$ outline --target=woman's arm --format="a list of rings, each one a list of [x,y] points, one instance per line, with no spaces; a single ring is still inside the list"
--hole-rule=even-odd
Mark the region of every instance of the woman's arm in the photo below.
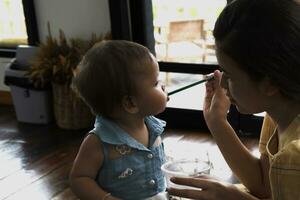
[[[247,188],[251,193],[259,197],[263,197],[264,198],[270,196],[270,189],[268,175],[268,168],[269,164],[267,155],[263,155],[259,158],[253,156],[245,146],[241,142],[228,122],[214,122],[219,125],[216,127],[210,128],[211,133],[212,133],[221,152],[227,163],[231,169],[234,173],[239,179]]]
[[[98,172],[102,165],[103,161],[103,157],[102,146],[100,141],[95,134],[89,134],[84,140],[81,145],[78,153],[73,164],[70,174],[70,185],[72,190],[76,195],[78,197],[83,200],[93,200],[100,199],[98,200],[104,199],[108,200],[109,199],[118,199],[111,196],[104,198],[108,193],[108,192],[99,187],[95,180]]]
[[[269,196],[270,193],[268,177],[268,165],[267,158],[263,156],[261,158],[257,158],[251,154],[245,146],[244,146],[227,120],[227,114],[230,104],[229,99],[225,96],[225,91],[221,88],[219,83],[222,75],[219,71],[214,72],[215,79],[213,81],[209,81],[206,85],[206,93],[203,110],[205,119],[208,127],[214,138],[226,161],[234,173],[239,179],[248,189],[252,193],[257,196],[262,197]]]

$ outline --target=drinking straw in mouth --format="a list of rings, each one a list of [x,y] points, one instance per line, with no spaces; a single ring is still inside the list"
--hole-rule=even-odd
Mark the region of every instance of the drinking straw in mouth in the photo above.
[[[175,90],[168,93],[168,96],[172,95],[179,92],[194,86],[214,79],[214,77],[215,76],[211,75],[209,76],[208,76],[201,80],[185,86]]]

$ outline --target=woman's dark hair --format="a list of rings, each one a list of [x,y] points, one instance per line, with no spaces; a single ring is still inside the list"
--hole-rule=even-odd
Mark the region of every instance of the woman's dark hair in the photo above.
[[[296,1],[290,0],[234,0],[227,4],[227,5],[221,13],[216,22],[213,34],[215,38],[217,50],[224,53],[232,59],[255,81],[259,81],[267,77],[277,86],[282,94],[289,98],[300,101],[300,5]]]

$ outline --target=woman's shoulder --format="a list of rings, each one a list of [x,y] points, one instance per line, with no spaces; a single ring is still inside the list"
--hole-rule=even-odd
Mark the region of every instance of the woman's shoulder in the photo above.
[[[274,133],[276,129],[277,125],[273,120],[267,113],[264,118],[262,127],[260,135],[259,148],[260,152],[266,154],[266,146],[271,137]]]
[[[275,128],[276,130],[277,125],[273,120],[267,113],[264,118],[261,132],[261,135],[269,136],[269,138],[272,134],[273,135]]]

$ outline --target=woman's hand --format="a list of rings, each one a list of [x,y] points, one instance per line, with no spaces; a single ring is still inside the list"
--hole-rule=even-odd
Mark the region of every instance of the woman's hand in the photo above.
[[[214,73],[214,79],[207,82],[206,85],[206,94],[205,94],[203,110],[204,117],[208,125],[213,124],[220,120],[226,120],[228,111],[230,106],[230,102],[228,98],[225,93],[225,91],[220,85],[220,83],[222,75],[220,71],[217,69]]]
[[[241,194],[242,192],[238,190],[235,186],[228,183],[222,182],[217,180],[212,177],[205,175],[206,176],[202,176],[195,178],[183,178],[175,177],[171,178],[171,181],[176,184],[184,185],[192,187],[194,187],[194,189],[190,188],[186,189],[182,189],[168,188],[168,193],[171,195],[193,199],[204,200],[231,200],[238,199],[240,200],[243,195]]]

